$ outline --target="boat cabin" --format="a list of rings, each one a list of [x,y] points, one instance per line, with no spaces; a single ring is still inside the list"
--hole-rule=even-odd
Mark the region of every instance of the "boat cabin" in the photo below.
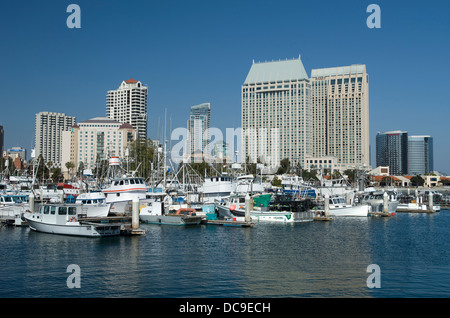
[[[113,180],[112,185],[115,186],[134,185],[141,185],[145,184],[145,183],[143,178],[122,178],[124,179]]]
[[[40,208],[37,218],[40,217],[42,222],[45,223],[64,225],[69,223],[78,224],[78,220],[80,216],[81,212],[80,206],[75,204],[43,204]]]
[[[4,195],[0,196],[0,204],[19,204],[28,203],[29,201],[29,196],[27,195]]]

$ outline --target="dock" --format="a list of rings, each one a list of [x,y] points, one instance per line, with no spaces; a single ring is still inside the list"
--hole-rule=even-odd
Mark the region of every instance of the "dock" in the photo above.
[[[213,220],[203,219],[200,224],[209,225],[229,226],[238,227],[250,227],[255,225],[257,223],[253,222],[238,221],[230,220],[221,220],[217,219]]]
[[[325,216],[318,215],[314,216],[314,221],[329,221],[333,220],[333,218],[328,216]]]
[[[127,235],[125,236],[134,235],[141,235],[145,234],[145,230],[138,228],[133,228],[132,221],[132,216],[107,216],[105,217],[84,217],[79,219],[79,223],[90,224],[105,224],[107,223],[113,225],[121,225],[120,231],[120,235]]]
[[[401,213],[434,213],[438,211],[426,209],[397,209],[396,212]]]
[[[384,212],[369,212],[368,214],[369,216],[382,217],[390,217],[396,214],[392,213]]]

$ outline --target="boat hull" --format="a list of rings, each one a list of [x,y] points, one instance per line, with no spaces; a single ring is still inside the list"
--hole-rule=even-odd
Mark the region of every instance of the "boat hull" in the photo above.
[[[330,216],[339,217],[368,217],[369,207],[368,205],[361,205],[359,206],[339,207],[329,209],[329,214]]]
[[[198,216],[186,215],[174,215],[170,214],[166,215],[142,215],[141,213],[140,217],[141,221],[145,223],[167,225],[179,225],[183,226],[192,225],[198,225],[201,223],[202,217]]]
[[[31,213],[25,213],[24,217],[27,221],[31,229],[36,231],[45,233],[65,235],[74,236],[97,237],[112,236],[116,236],[120,234],[120,225],[110,225],[106,224],[98,225],[86,224],[82,224],[78,222],[67,222],[71,224],[62,225],[58,224],[53,224],[45,223],[35,217],[32,216]]]
[[[250,221],[265,222],[288,223],[294,223],[309,222],[314,220],[314,212],[310,211],[300,212],[278,211],[259,211],[254,210],[250,211]],[[232,211],[226,206],[220,205],[216,205],[217,210],[219,215],[224,218],[245,217],[245,210],[236,209]]]

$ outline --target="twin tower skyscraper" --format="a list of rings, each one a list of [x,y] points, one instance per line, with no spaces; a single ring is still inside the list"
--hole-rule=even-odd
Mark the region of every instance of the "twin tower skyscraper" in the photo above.
[[[244,158],[252,162],[261,162],[272,168],[279,166],[281,160],[288,158],[292,167],[300,165],[304,168],[321,168],[345,170],[370,166],[369,134],[369,82],[365,64],[340,67],[313,69],[309,79],[300,57],[295,59],[257,63],[253,63],[242,87],[241,93],[242,149]]]

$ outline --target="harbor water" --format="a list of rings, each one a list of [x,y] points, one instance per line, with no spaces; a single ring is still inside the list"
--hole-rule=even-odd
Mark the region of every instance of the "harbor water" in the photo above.
[[[26,227],[17,228],[4,226],[0,228],[1,263],[0,278],[0,298],[19,298],[117,298],[177,298],[181,297],[204,298],[244,298],[267,297],[275,298],[346,297],[404,298],[415,297],[450,297],[450,210],[431,214],[398,213],[392,217],[375,217],[337,218],[328,222],[317,221],[299,224],[259,224],[250,228],[241,228],[205,225],[188,227],[141,224],[141,228],[146,230],[145,235],[98,238],[71,237],[34,232]],[[379,266],[378,276],[379,288],[369,288],[368,279],[371,274],[367,268],[373,264]],[[69,288],[70,265],[77,265],[79,287]]]

